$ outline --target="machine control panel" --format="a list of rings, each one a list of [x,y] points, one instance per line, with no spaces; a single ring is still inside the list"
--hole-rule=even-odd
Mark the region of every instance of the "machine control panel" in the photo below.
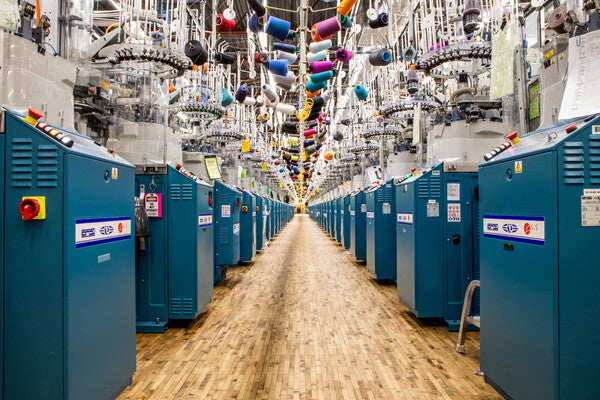
[[[484,161],[492,161],[503,160],[512,157],[536,151],[540,151],[554,147],[570,136],[594,117],[588,117],[582,119],[572,120],[546,128],[526,134],[520,140],[514,133],[508,136],[509,141],[507,141],[490,152],[484,155]]]

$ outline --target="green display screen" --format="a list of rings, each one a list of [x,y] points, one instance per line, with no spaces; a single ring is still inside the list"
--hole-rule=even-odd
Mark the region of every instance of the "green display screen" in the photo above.
[[[529,86],[529,119],[530,121],[540,117],[540,85],[539,81]]]
[[[204,159],[205,161],[205,165],[207,170],[208,176],[211,180],[221,179],[221,176],[218,164],[217,159],[216,157],[206,157]]]

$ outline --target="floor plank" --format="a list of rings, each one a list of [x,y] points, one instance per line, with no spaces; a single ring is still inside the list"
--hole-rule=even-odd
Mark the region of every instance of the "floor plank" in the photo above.
[[[358,264],[332,239],[305,215],[297,215],[251,264],[229,270],[227,280],[216,288],[213,301],[198,319],[187,326],[173,327],[164,334],[137,334],[137,369],[132,385],[118,398],[125,399],[412,399],[490,400],[501,398],[474,373],[479,367],[478,333],[469,333],[466,356],[454,352],[456,333],[449,333],[443,327],[427,326],[416,320],[398,300],[395,285],[377,283],[363,265]]]

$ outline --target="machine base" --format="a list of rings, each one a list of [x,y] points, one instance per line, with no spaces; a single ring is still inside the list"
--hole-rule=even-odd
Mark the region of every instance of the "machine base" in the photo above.
[[[486,375],[484,375],[484,382],[491,386],[494,390],[498,392],[505,400],[514,400],[511,396],[506,393],[491,379]]]
[[[450,332],[458,332],[460,328],[460,320],[445,320],[446,325],[446,329]],[[467,331],[479,331],[478,327],[472,324],[468,323],[467,326]]]
[[[117,399],[122,392],[129,386],[132,384],[132,377],[129,377],[129,378],[126,383],[121,386],[110,398],[110,400]]]
[[[166,326],[167,322],[162,322],[158,323],[154,322],[136,322],[136,333],[163,333],[167,330]]]

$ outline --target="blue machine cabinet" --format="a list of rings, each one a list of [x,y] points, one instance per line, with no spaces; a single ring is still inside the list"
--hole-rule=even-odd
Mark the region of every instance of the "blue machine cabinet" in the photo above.
[[[0,268],[1,266],[0,273],[0,398],[2,398],[3,388],[2,377],[4,376],[3,371],[3,343],[4,321],[4,279],[4,247],[5,243],[4,238],[4,225],[5,221],[4,214],[4,204],[5,174],[3,171],[0,175]],[[5,169],[5,139],[6,135],[2,126],[2,122],[4,117],[4,111],[0,109],[0,163]]]
[[[5,186],[4,209],[5,231],[4,310],[4,328],[3,399],[80,399],[103,400],[116,397],[130,382],[135,369],[135,271],[133,227],[134,205],[134,167],[89,138],[76,133],[52,128],[39,121],[36,128],[11,111],[6,111]]]
[[[346,194],[342,199],[342,226],[341,243],[345,249],[350,250],[350,243],[351,237],[350,233],[351,219],[351,206],[350,208],[351,196]]]
[[[250,262],[256,254],[257,245],[256,242],[256,219],[257,215],[256,210],[256,200],[254,195],[247,191],[242,190],[242,206],[240,214],[240,261],[245,262]]]
[[[351,195],[350,216],[351,214],[350,241],[350,250],[357,261],[366,261],[366,202],[365,191],[363,190]]]
[[[335,225],[336,217],[334,204],[334,200],[330,200],[327,202],[328,222],[328,231],[330,236],[335,237]]]
[[[149,216],[149,237],[139,239],[136,251],[137,301],[137,319],[136,328],[138,332],[161,333],[165,331],[168,321],[175,319],[195,319],[209,302],[213,293],[214,269],[212,211],[211,200],[213,188],[209,185],[185,174],[168,165],[163,173],[137,175],[135,188],[138,196],[142,192],[150,196],[159,196],[162,200],[162,216]]]
[[[485,379],[507,398],[535,400],[600,399],[598,381],[598,362],[600,355],[596,332],[600,331],[598,284],[600,277],[598,265],[598,245],[600,241],[600,117],[574,121],[531,133],[480,167],[480,207],[482,218],[481,257],[481,367],[485,374]]]
[[[444,318],[449,330],[457,330],[460,320],[464,293],[471,280],[478,279],[478,223],[477,172],[452,172],[450,165],[440,164],[419,175],[410,174],[396,181],[396,200],[397,222],[396,232],[397,260],[397,291],[400,299],[418,318]],[[474,300],[474,311],[478,314],[478,300]]]
[[[270,209],[269,214],[270,236],[272,238],[277,234],[275,220],[276,222],[276,212],[275,201],[271,198],[272,199],[268,199],[269,203],[269,207]]]
[[[242,198],[242,194],[239,190],[219,181],[215,181],[214,192],[215,190],[215,208],[214,212],[215,228],[215,282],[221,281],[226,275],[226,271],[229,266],[236,266],[240,258],[240,213]]]
[[[269,198],[263,196],[264,211],[263,213],[265,217],[265,239],[267,244],[270,240],[272,236],[271,221],[271,215],[270,217],[271,209],[271,203]]]
[[[395,211],[395,191],[393,185],[393,180],[390,180],[383,185],[377,188],[366,191],[366,239],[367,269],[378,279],[385,279],[396,280],[396,268]]]
[[[343,214],[343,199],[344,198],[340,197],[336,199],[335,198],[334,203],[336,215],[336,231],[335,238],[337,242],[342,243],[342,234],[343,226],[342,228]]]
[[[255,208],[256,218],[256,227],[255,231],[256,243],[256,250],[258,251],[262,249],[264,240],[265,233],[265,219],[264,212],[263,197],[257,194],[254,194],[256,204]]]

